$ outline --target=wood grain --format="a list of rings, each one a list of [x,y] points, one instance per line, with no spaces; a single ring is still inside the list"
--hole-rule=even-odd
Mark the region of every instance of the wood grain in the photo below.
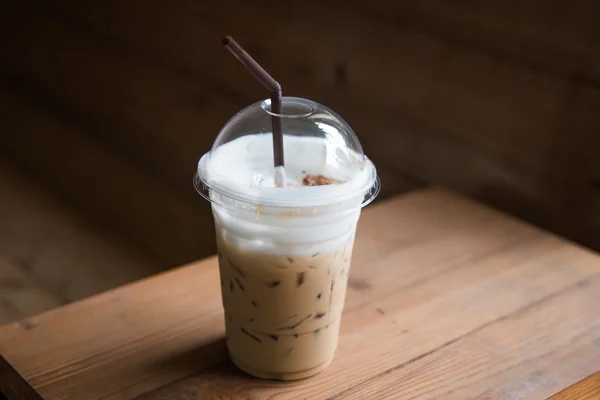
[[[600,373],[596,373],[569,387],[551,398],[551,400],[592,400],[600,398]]]
[[[226,357],[216,261],[213,257],[0,329],[0,352],[43,398],[118,399],[296,398],[333,399],[388,398],[505,398],[545,399],[597,370],[600,357],[600,319],[595,307],[600,299],[600,256],[462,197],[439,189],[428,189],[373,205],[365,211],[359,227],[336,361],[323,373],[305,381],[282,383],[252,379],[237,371]]]

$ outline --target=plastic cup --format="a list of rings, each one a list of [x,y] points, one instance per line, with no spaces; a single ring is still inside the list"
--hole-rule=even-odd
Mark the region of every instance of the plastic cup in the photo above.
[[[315,102],[301,98],[283,97],[283,121],[285,165],[288,186],[280,189],[273,184],[273,154],[270,127],[271,114],[269,100],[256,103],[239,112],[223,128],[210,151],[200,159],[194,182],[199,193],[211,202],[215,223],[226,330],[226,342],[232,361],[242,370],[256,377],[283,380],[293,380],[309,377],[323,370],[332,362],[337,345],[356,228],[362,207],[372,201],[379,192],[379,182],[374,165],[364,154],[356,135],[345,121],[331,110]],[[333,184],[315,186],[304,184],[328,178]]]

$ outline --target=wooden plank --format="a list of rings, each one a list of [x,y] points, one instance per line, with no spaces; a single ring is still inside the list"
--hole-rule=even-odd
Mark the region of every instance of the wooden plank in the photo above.
[[[581,305],[597,299],[597,292],[600,287],[600,277],[596,274],[593,279],[584,279],[569,286],[492,323],[483,325],[449,343],[442,344],[426,357],[397,365],[371,378],[366,382],[350,387],[333,398],[423,398],[463,399],[468,398],[546,398],[570,383],[581,379],[587,371],[582,366],[593,367],[598,365],[598,355],[597,342],[600,329],[600,318],[581,311]],[[549,369],[548,363],[558,364]],[[595,335],[589,335],[591,329]]]
[[[600,169],[600,161],[590,149],[595,148],[597,85],[590,81],[538,68],[520,58],[500,57],[488,48],[445,40],[426,31],[374,19],[350,7],[337,9],[322,5],[297,3],[291,13],[286,5],[258,1],[236,5],[236,12],[225,11],[228,5],[220,2],[210,14],[201,3],[182,0],[168,4],[155,0],[139,11],[122,2],[106,2],[96,8],[65,0],[52,5],[36,6],[28,41],[5,44],[17,53],[20,46],[30,49],[19,57],[8,57],[3,67],[31,81],[79,115],[100,125],[106,124],[105,115],[120,115],[120,129],[107,129],[104,140],[118,142],[150,168],[164,170],[165,182],[178,182],[182,191],[188,185],[183,178],[213,135],[239,104],[261,96],[261,88],[220,48],[219,36],[224,32],[242,35],[244,44],[283,82],[286,92],[316,99],[329,105],[346,117],[357,131],[372,160],[405,172],[410,179],[447,185],[599,249],[598,225],[590,222],[599,218],[596,183]],[[229,99],[196,110],[180,99],[189,96],[189,87],[195,85],[210,105],[214,93]],[[488,8],[470,10],[446,5],[440,9],[453,15],[467,26]],[[131,113],[122,114],[123,107],[107,100],[118,94],[130,100],[135,93],[147,93],[147,101],[132,101]],[[64,66],[55,51],[81,55],[82,65]],[[100,68],[110,81],[106,88],[94,83],[87,69]],[[170,134],[171,119],[165,122],[163,109],[182,123],[181,136]],[[66,89],[58,83],[68,67],[71,79],[82,83]],[[536,18],[539,4],[525,7],[523,18]],[[424,8],[411,3],[406,12],[424,13]],[[498,19],[512,16],[502,5]],[[203,125],[210,127],[197,135],[188,133]],[[306,19],[314,20],[313,29],[305,30]],[[88,96],[87,87],[94,88],[100,96]],[[152,137],[157,143],[145,144],[142,137]],[[54,50],[54,41],[63,44]],[[539,20],[550,18],[544,13]]]
[[[481,398],[513,395],[531,399],[551,395],[595,371],[600,354],[600,319],[595,309],[600,291],[600,256],[461,197],[438,189],[429,189],[377,204],[365,210],[358,234],[337,357],[325,372],[311,379],[287,384],[252,379],[235,370],[227,359],[223,338],[223,327],[216,260],[212,258],[65,307],[26,321],[35,327],[26,331],[19,322],[0,329],[0,352],[44,398],[126,399],[207,398],[213,396],[299,398],[365,398],[362,394],[378,393],[377,398],[396,398],[394,393],[409,392],[415,398],[430,398],[434,392],[445,398]]]
[[[552,397],[551,400],[592,400],[600,398],[600,372],[598,372],[573,385]]]
[[[0,259],[5,259],[12,269],[16,268],[35,286],[39,287],[50,298],[57,299],[61,304],[81,299],[147,276],[162,270],[160,264],[152,258],[109,230],[96,226],[51,192],[32,179],[19,172],[3,160],[0,165]],[[34,295],[29,299],[29,285],[15,283],[7,277],[7,300],[19,311],[10,321],[32,315],[57,305],[56,301],[50,302],[49,306],[43,307],[44,301],[36,302]],[[53,147],[42,147],[38,151],[45,152]],[[21,286],[27,290],[20,295]],[[9,322],[6,315],[1,320]],[[12,286],[17,292],[11,293]],[[21,282],[22,278],[14,278]]]
[[[39,288],[17,267],[9,263],[4,259],[0,257],[0,324],[4,324],[29,317],[57,307],[62,304],[60,298],[55,297]]]

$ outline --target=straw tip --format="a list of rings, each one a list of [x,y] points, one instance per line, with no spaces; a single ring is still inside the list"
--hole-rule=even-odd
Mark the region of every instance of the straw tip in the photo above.
[[[229,46],[233,40],[234,39],[230,36],[225,36],[222,40],[223,45],[225,46]]]

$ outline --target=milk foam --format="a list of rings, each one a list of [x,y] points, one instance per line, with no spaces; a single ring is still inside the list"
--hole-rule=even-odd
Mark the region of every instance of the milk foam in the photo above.
[[[242,136],[215,149],[208,155],[203,156],[199,163],[199,172],[216,191],[220,189],[226,192],[235,192],[237,198],[244,197],[260,204],[293,205],[301,206],[332,203],[332,198],[339,200],[354,195],[369,185],[374,169],[372,163],[363,156],[346,147],[344,142],[340,143],[316,137],[304,137],[284,135],[285,171],[287,188],[275,188],[274,177],[272,138],[271,133]],[[345,182],[341,184],[314,187],[302,187],[302,179],[307,174],[316,175],[320,174]]]
[[[375,178],[375,169],[372,163],[362,155],[344,147],[344,143],[337,143],[321,138],[284,135],[285,166],[287,186],[283,188],[275,187],[271,134],[256,134],[244,136],[224,144],[202,157],[198,166],[199,174],[211,190],[211,197],[218,235],[239,248],[273,254],[310,254],[333,251],[344,245],[353,237],[365,194],[371,187]],[[341,184],[307,187],[301,185],[305,174],[322,175],[342,181]]]

